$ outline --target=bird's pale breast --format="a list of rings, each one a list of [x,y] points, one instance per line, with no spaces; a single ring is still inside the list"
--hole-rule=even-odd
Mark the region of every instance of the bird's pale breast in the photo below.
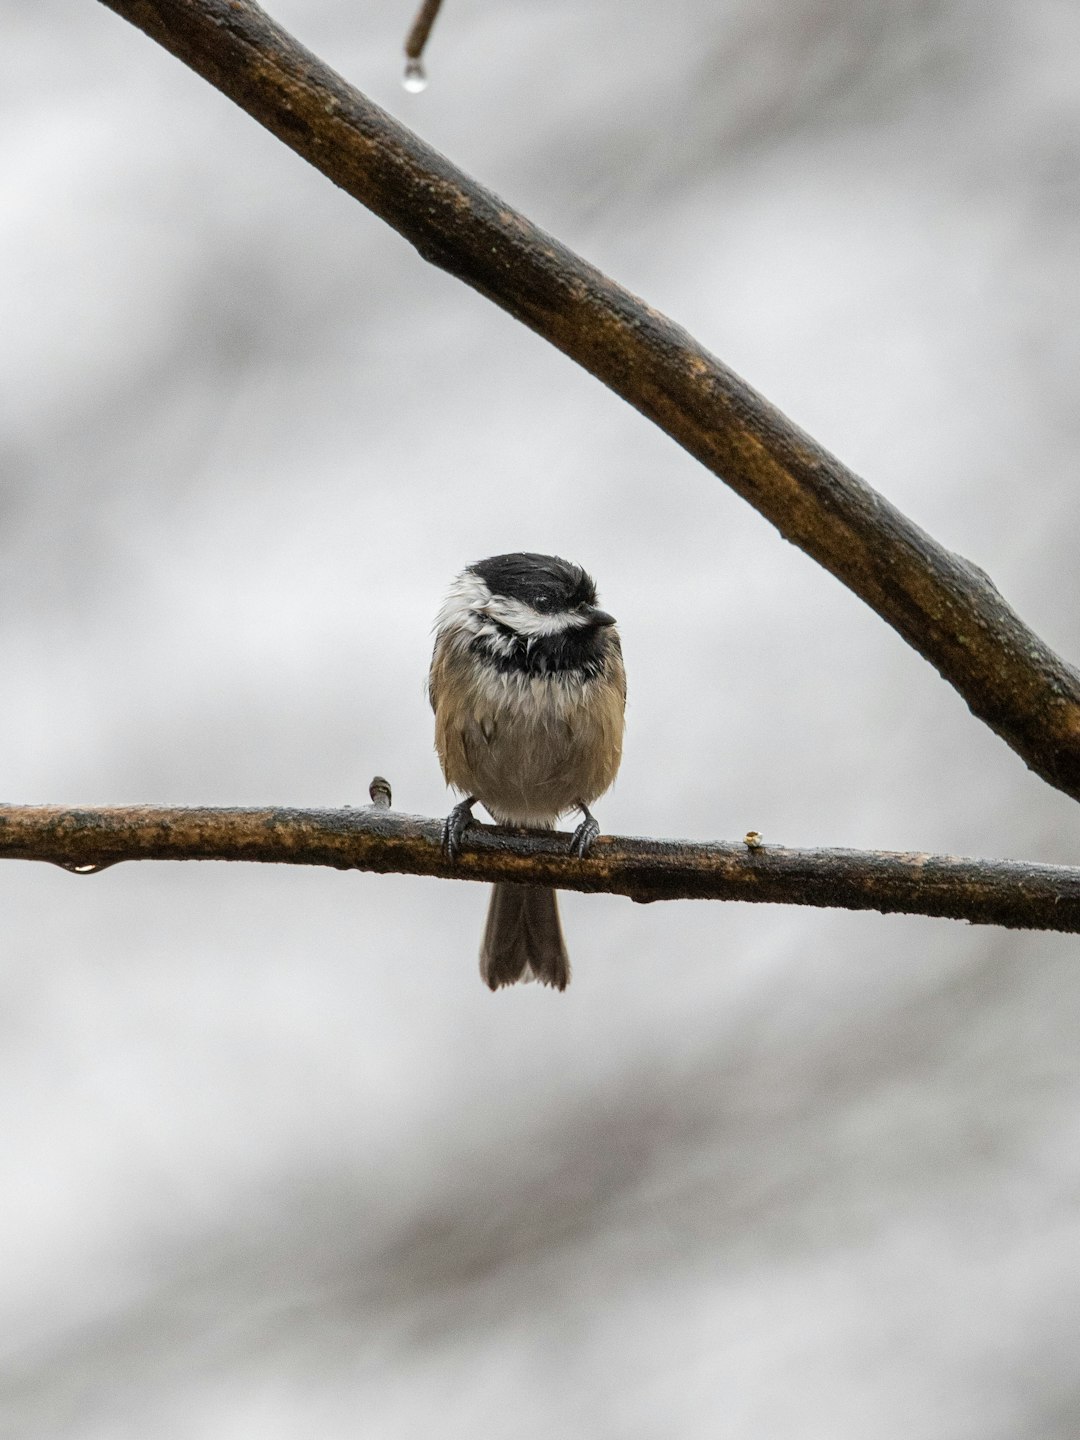
[[[603,673],[589,680],[566,674],[534,676],[508,675],[477,666],[471,658],[448,647],[434,657],[429,688],[436,717],[436,745],[447,782],[464,793],[475,796],[500,822],[524,825],[548,825],[579,804],[589,804],[611,786],[621,761],[625,683],[618,647],[614,643]]]

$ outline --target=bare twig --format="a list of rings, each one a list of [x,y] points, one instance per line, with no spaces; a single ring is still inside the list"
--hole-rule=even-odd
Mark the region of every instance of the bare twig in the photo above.
[[[443,820],[396,813],[377,803],[359,810],[236,809],[0,807],[0,858],[47,861],[81,873],[135,860],[221,860],[304,865],[482,881],[509,880],[579,891],[619,894],[640,902],[673,899],[722,899],[918,914],[1017,928],[1080,933],[1080,868],[902,853],[787,849],[762,842],[698,843],[601,837],[585,861],[570,855],[568,835],[530,835],[478,825],[468,830],[464,851],[456,862],[448,861],[442,845]]]
[[[382,776],[376,775],[369,784],[369,796],[373,805],[382,808],[389,809],[392,803],[392,793],[390,783]]]
[[[423,0],[405,42],[404,53],[408,59],[417,61],[421,58],[432,28],[441,7],[442,0]]]
[[[635,406],[742,495],[792,541],[850,587],[941,672],[979,716],[1049,783],[1080,799],[1080,675],[1021,622],[980,569],[941,546],[764,400],[676,325],[621,288],[455,168],[304,49],[250,0],[103,0],[219,88],[282,140],[407,238],[424,258],[464,280],[557,346]]]

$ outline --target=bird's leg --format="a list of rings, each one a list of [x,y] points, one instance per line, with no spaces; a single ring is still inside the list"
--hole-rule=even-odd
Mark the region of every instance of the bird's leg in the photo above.
[[[579,803],[578,807],[584,817],[574,833],[571,843],[570,852],[580,858],[586,858],[594,842],[600,834],[600,825],[584,803]]]
[[[468,797],[455,805],[445,820],[443,832],[443,849],[451,861],[456,861],[460,852],[462,838],[465,832],[474,822],[472,811],[477,797]]]

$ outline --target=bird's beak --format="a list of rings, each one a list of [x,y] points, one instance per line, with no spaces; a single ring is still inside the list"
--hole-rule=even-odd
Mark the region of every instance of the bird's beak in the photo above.
[[[616,625],[616,619],[608,613],[595,607],[591,607],[585,612],[588,625],[592,628],[602,628]]]

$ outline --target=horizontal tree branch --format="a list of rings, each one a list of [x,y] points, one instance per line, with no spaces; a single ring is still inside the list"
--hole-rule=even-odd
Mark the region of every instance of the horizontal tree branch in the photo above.
[[[585,861],[569,855],[570,835],[528,834],[478,825],[468,831],[459,860],[450,863],[442,848],[443,821],[391,811],[373,784],[376,805],[354,810],[175,808],[136,807],[83,809],[49,806],[0,806],[0,858],[47,861],[84,874],[135,860],[217,860],[288,864],[477,881],[509,880],[585,892],[618,894],[639,902],[682,899],[734,900],[907,913],[1009,927],[1080,933],[1080,869],[1017,862],[980,860],[922,854],[775,847],[752,835],[740,843],[700,843],[601,836]]]
[[[669,320],[600,273],[431,149],[300,45],[250,0],[102,0],[202,75],[288,145],[408,239],[424,258],[462,279],[558,347],[641,411],[758,509],[782,534],[844,582],[918,650],[1037,774],[1075,798],[1080,798],[1080,675],[1022,623],[981,570],[938,544]]]

